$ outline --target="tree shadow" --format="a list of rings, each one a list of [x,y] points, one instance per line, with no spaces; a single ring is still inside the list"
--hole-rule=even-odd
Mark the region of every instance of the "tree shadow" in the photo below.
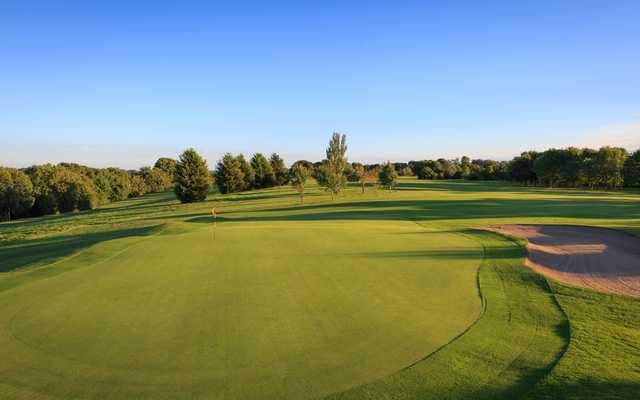
[[[161,225],[152,225],[154,226],[139,227],[110,231],[57,236],[45,238],[28,240],[18,240],[7,243],[0,247],[0,258],[2,262],[0,266],[0,273],[19,270],[25,267],[41,265],[54,261],[82,250],[100,242],[134,236],[147,236],[157,231]]]
[[[573,382],[543,382],[526,395],[526,399],[536,400],[541,399],[573,400],[578,399],[637,399],[640,393],[640,382],[632,380],[615,380],[603,381],[596,377],[587,379],[583,378]]]

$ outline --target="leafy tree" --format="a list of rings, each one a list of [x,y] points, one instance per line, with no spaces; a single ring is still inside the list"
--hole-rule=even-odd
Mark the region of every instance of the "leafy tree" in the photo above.
[[[249,162],[245,158],[242,154],[237,156],[237,160],[239,164],[243,174],[243,185],[242,190],[249,190],[253,188],[255,183],[255,172],[253,168]]]
[[[31,181],[27,175],[21,171],[13,168],[8,168],[0,167],[0,220],[10,220],[15,217],[26,214],[30,209],[34,203],[33,186]]]
[[[29,177],[33,185],[33,192],[35,199],[31,212],[32,215],[37,216],[53,214],[57,213],[57,201],[53,191],[53,183],[55,172],[55,167],[50,164],[43,164],[45,165],[32,166],[25,169],[24,171]]]
[[[306,160],[297,160],[299,161],[295,161],[291,166],[291,168],[294,168],[297,164],[301,164],[310,171],[310,174],[313,171],[314,167],[314,163],[311,162]]]
[[[289,182],[289,171],[286,167],[284,161],[277,153],[273,153],[270,158],[270,163],[272,167],[274,173],[276,184],[280,186],[285,185]]]
[[[361,174],[364,172],[364,167],[363,165],[359,163],[355,163],[351,164],[347,163],[347,167],[345,170],[345,174],[348,182],[359,182]]]
[[[527,151],[529,152],[524,152],[519,156],[514,158],[509,165],[509,174],[511,179],[517,182],[528,184],[532,184],[536,182],[537,178],[534,168],[534,163],[538,153],[534,151]]]
[[[215,178],[215,183],[222,194],[237,192],[243,190],[245,186],[244,174],[242,171],[240,163],[238,159],[227,152],[217,164],[216,169],[214,174]]]
[[[82,181],[82,184],[77,187],[78,192],[79,191],[77,207],[78,210],[90,210],[94,208],[99,205],[99,201],[95,189],[95,187],[91,181],[91,180],[85,177]]]
[[[164,171],[170,178],[173,182],[177,164],[177,161],[171,158],[163,157],[157,160],[154,167]]]
[[[211,187],[212,179],[208,169],[206,161],[193,149],[189,148],[182,153],[176,166],[174,191],[178,199],[183,203],[188,203],[201,201],[205,200]]]
[[[571,154],[565,150],[557,149],[549,149],[541,154],[534,162],[534,170],[538,180],[543,184],[552,187],[562,184],[566,177],[565,166],[572,158]]]
[[[112,197],[114,197],[113,192],[111,186],[111,180],[109,171],[105,169],[100,169],[94,176],[92,180],[95,186],[98,199],[99,203],[103,204],[109,202]]]
[[[251,165],[255,173],[255,179],[254,188],[266,188],[275,186],[276,182],[276,178],[272,167],[269,161],[260,153],[255,153],[251,160]]]
[[[146,186],[146,193],[157,193],[166,191],[170,188],[172,184],[172,180],[171,176],[167,174],[164,170],[156,167],[152,168],[144,167],[140,169],[140,174],[142,177]]]
[[[606,146],[599,149],[599,150],[593,159],[594,167],[599,173],[599,186],[609,188],[617,188],[623,186],[623,177],[622,172],[624,163],[627,156],[626,150],[622,148],[610,147]]]
[[[129,195],[131,188],[129,178],[129,174],[124,170],[117,168],[107,168],[107,174],[109,181],[111,189],[111,193],[109,199],[111,201],[117,201],[126,199]]]
[[[398,175],[396,170],[393,165],[388,161],[382,168],[379,173],[378,179],[381,185],[391,190],[395,186],[397,179]]]
[[[436,172],[430,167],[428,166],[424,166],[422,170],[420,171],[420,175],[421,179],[428,179],[426,180],[436,179],[438,176]]]
[[[62,166],[56,166],[52,185],[54,195],[56,199],[58,211],[63,213],[78,210],[85,210],[94,208],[98,203],[98,198],[92,181],[75,170]]]
[[[136,174],[131,176],[130,180],[131,190],[129,196],[132,197],[137,197],[141,196],[145,194],[147,189],[147,186],[143,177],[141,174]]]
[[[381,168],[381,167],[377,165],[373,167],[364,167],[364,169],[363,173],[360,177],[360,180],[362,191],[363,194],[367,183],[377,181]]]
[[[326,188],[331,194],[333,200],[346,185],[346,178],[344,172],[347,161],[346,156],[347,145],[346,144],[346,135],[342,135],[338,132],[334,132],[332,138],[326,151],[326,161],[321,168],[323,169],[319,174],[321,178],[320,184]]]
[[[306,183],[310,175],[309,170],[303,165],[299,163],[293,166],[290,171],[290,181],[292,185],[300,194],[300,200],[302,204],[304,201],[304,192]]]
[[[624,185],[628,187],[636,187],[640,186],[640,150],[637,150],[628,157],[625,162],[623,168]]]

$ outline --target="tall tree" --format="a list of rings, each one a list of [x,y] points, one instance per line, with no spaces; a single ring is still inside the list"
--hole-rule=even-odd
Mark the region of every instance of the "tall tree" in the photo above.
[[[251,165],[255,173],[255,179],[254,188],[265,188],[272,187],[276,184],[276,180],[274,172],[272,167],[268,160],[260,153],[255,153],[251,160]]]
[[[0,220],[10,220],[15,217],[28,212],[34,203],[33,186],[31,181],[26,174],[16,169],[0,167]]]
[[[346,142],[346,135],[334,132],[330,141],[329,146],[326,151],[326,162],[323,164],[321,173],[322,178],[319,182],[325,189],[331,193],[332,199],[334,199],[346,185],[346,178],[344,172],[347,161],[346,156],[347,147]]]
[[[243,173],[243,185],[242,190],[249,190],[253,188],[255,183],[255,172],[253,168],[249,162],[244,158],[243,154],[237,155],[237,160]]]
[[[165,172],[170,178],[173,182],[176,169],[177,161],[171,158],[163,157],[157,160],[154,166],[156,168],[158,168]]]
[[[222,194],[237,192],[243,190],[245,185],[244,176],[238,159],[228,152],[223,157],[217,164],[216,169],[214,174],[215,178],[215,183]]]
[[[302,164],[298,163],[293,166],[290,171],[290,181],[292,186],[298,191],[300,195],[300,199],[301,203],[304,203],[304,192],[307,181],[310,175],[310,171]]]
[[[628,187],[636,187],[640,186],[640,150],[637,150],[628,157],[625,161],[623,169],[624,185]]]
[[[183,203],[188,203],[201,201],[205,200],[211,187],[212,179],[206,161],[193,149],[191,148],[186,150],[182,153],[176,166],[175,183],[174,191],[178,199]]]
[[[272,167],[277,185],[281,186],[287,184],[289,180],[289,172],[285,165],[284,161],[277,153],[273,153],[270,158],[270,163]]]
[[[386,162],[381,169],[378,178],[380,184],[390,190],[395,186],[397,179],[398,174],[396,170],[390,162]]]

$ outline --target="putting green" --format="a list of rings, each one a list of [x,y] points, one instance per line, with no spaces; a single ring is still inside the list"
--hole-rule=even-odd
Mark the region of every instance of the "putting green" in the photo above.
[[[466,329],[478,317],[481,308],[477,287],[477,269],[483,254],[477,242],[460,234],[427,230],[409,221],[301,221],[293,222],[251,222],[220,224],[214,241],[211,227],[196,223],[179,223],[153,236],[115,239],[92,246],[79,255],[60,261],[56,268],[65,272],[0,292],[0,346],[2,350],[0,398],[46,397],[111,399],[134,398],[297,398],[315,398],[385,377],[425,357]]]

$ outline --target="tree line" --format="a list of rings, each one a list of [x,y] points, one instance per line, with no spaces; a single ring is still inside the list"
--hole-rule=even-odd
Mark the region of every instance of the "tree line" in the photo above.
[[[193,149],[186,149],[178,159],[159,158],[153,167],[144,167],[133,172],[117,168],[93,168],[71,163],[37,165],[22,169],[0,167],[0,220],[92,209],[99,205],[145,194],[166,191],[172,187],[177,198],[184,203],[202,201],[206,198],[214,183],[222,194],[287,185],[291,184],[298,192],[302,203],[307,182],[311,177],[335,199],[349,182],[358,183],[363,193],[368,184],[378,184],[388,189],[395,187],[398,176],[415,176],[420,179],[506,180],[528,185],[540,185],[550,187],[574,187],[614,189],[622,187],[640,187],[640,150],[629,155],[625,149],[616,147],[551,149],[541,152],[527,151],[509,161],[499,161],[468,158],[412,161],[405,163],[365,164],[347,162],[346,134],[333,133],[323,160],[315,163],[299,159],[288,168],[276,152],[267,157],[257,152],[248,160],[241,154],[235,156],[228,152],[217,162],[214,171],[210,171],[206,161]]]
[[[419,179],[458,179],[481,180],[506,180],[528,185],[537,185],[549,187],[585,188],[598,189],[615,189],[623,187],[640,187],[640,150],[630,154],[623,148],[606,146],[599,149],[569,147],[565,149],[550,149],[542,152],[530,151],[525,152],[509,161],[479,160],[471,160],[467,157],[451,160],[440,159],[436,160],[411,161],[407,164],[399,163],[395,164],[396,170],[403,170],[407,165]]]
[[[39,216],[81,210],[93,209],[99,205],[145,194],[165,191],[171,188],[177,161],[167,158],[160,158],[153,167],[144,167],[135,171],[128,171],[118,168],[94,168],[72,163],[34,165],[23,169],[0,167],[0,220],[8,220],[23,217]]]

